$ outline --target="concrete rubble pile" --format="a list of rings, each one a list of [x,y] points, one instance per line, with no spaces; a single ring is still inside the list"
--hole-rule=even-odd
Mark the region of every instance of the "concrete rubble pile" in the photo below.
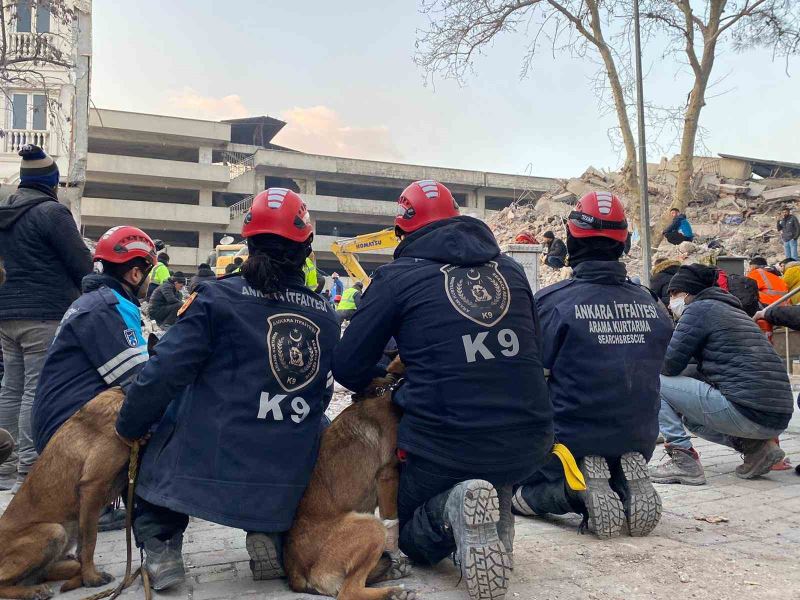
[[[764,256],[771,265],[783,259],[782,244],[776,226],[782,208],[793,205],[800,197],[800,179],[781,179],[733,180],[714,174],[698,172],[692,182],[694,197],[685,212],[695,232],[695,241],[674,246],[663,240],[653,250],[653,259],[666,258],[689,263],[712,263],[718,255],[753,257]],[[501,246],[512,242],[522,232],[530,232],[541,242],[543,233],[551,229],[561,240],[566,240],[566,219],[580,196],[592,191],[610,191],[616,194],[627,204],[621,173],[607,172],[590,167],[581,177],[560,181],[557,187],[536,200],[523,200],[496,213],[488,221]],[[668,172],[656,171],[648,183],[652,229],[660,234],[662,217],[670,210],[675,191],[675,178]],[[624,258],[631,276],[640,274],[642,265],[638,231],[634,231],[631,253]],[[544,267],[540,285],[549,285],[571,275],[569,268],[557,271]],[[629,220],[635,229],[637,220],[629,214]]]

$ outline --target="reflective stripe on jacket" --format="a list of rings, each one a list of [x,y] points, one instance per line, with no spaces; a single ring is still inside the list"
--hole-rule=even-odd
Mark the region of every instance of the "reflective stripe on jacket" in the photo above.
[[[757,268],[750,271],[748,277],[757,283],[759,291],[759,300],[763,305],[768,305],[782,297],[788,291],[788,287],[782,278],[762,268]]]
[[[352,287],[345,290],[338,305],[337,310],[341,311],[348,310],[356,310],[357,306],[355,300],[355,294],[359,291],[356,287]]]

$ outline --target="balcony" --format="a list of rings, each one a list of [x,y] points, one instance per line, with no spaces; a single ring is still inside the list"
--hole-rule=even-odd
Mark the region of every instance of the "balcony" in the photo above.
[[[62,50],[58,47],[56,39],[50,33],[40,34],[28,32],[11,32],[7,34],[8,44],[7,54],[11,57],[17,58],[22,57],[28,57],[32,59],[47,61],[48,60],[60,60],[64,58]]]
[[[4,153],[18,153],[21,147],[27,144],[32,144],[43,148],[46,152],[51,153],[49,145],[50,141],[50,132],[43,130],[30,130],[8,129],[0,128],[0,147]]]
[[[221,230],[228,226],[230,219],[230,210],[225,207],[201,206],[149,201],[137,201],[114,199],[83,197],[81,205],[82,223],[93,225],[126,224],[147,228],[162,228],[186,231],[196,231],[200,229],[212,229]]]
[[[88,157],[87,176],[88,181],[160,187],[171,187],[191,189],[224,189],[231,179],[228,166],[116,155],[89,153]]]

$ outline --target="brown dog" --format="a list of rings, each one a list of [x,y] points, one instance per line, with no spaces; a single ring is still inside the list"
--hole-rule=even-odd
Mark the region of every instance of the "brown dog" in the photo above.
[[[391,386],[404,369],[398,358],[389,366],[390,376],[386,379],[376,379],[362,395],[363,399],[344,410],[323,434],[318,460],[286,541],[284,564],[292,591],[336,596],[340,600],[413,600],[415,594],[400,587],[365,588],[369,584],[406,576],[410,571],[407,560],[394,560],[384,553],[388,530],[374,512],[377,505],[382,519],[397,519],[397,493],[399,481],[399,463],[395,453],[400,410],[391,403]]]
[[[115,422],[125,396],[120,388],[113,388],[98,395],[63,424],[52,438],[0,519],[0,598],[43,600],[54,594],[44,582],[68,579],[60,591],[68,591],[82,586],[101,586],[112,580],[110,575],[97,571],[94,564],[98,519],[104,507],[117,497],[125,484],[130,449],[115,434]],[[68,554],[76,544],[78,560]]]

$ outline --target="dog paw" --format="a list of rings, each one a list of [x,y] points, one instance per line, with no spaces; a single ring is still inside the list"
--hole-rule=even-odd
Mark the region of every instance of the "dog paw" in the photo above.
[[[53,597],[55,592],[50,586],[46,585],[39,585],[35,587],[33,593],[30,597],[33,600],[48,600]]]
[[[97,571],[93,574],[89,575],[83,575],[83,585],[86,587],[99,587],[107,584],[113,581],[114,577],[106,572]]]
[[[401,554],[391,556],[391,566],[386,575],[386,579],[390,580],[403,578],[409,576],[412,571],[412,567],[410,559],[406,556]]]
[[[388,600],[417,600],[417,594],[412,590],[407,590],[402,588],[398,588],[392,592],[393,593],[389,596]]]

